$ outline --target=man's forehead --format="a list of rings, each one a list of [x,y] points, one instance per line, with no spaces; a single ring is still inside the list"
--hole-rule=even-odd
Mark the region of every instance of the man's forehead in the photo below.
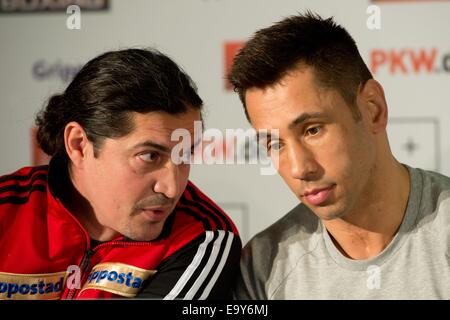
[[[190,112],[181,113],[172,115],[164,112],[154,112],[145,114],[133,113],[133,128],[132,132],[121,138],[124,140],[131,146],[138,145],[144,145],[146,141],[150,141],[170,147],[173,143],[172,138],[173,133],[180,130],[183,132],[189,132],[193,140],[195,132],[199,130],[201,131],[203,126],[201,121],[200,111],[194,110]]]
[[[193,130],[195,121],[201,121],[200,111],[192,109],[182,113],[170,114],[166,112],[152,112],[143,114],[134,112],[133,111],[131,119],[133,126],[133,133],[146,132],[153,132],[163,134],[167,134],[174,130],[179,129]]]
[[[138,127],[148,128],[150,126],[155,128],[164,129],[168,128],[171,129],[184,127],[188,128],[192,126],[194,121],[197,121],[201,119],[201,115],[200,110],[189,108],[184,112],[173,114],[161,111],[158,111],[146,113],[142,113],[132,112],[131,115],[135,126]]]

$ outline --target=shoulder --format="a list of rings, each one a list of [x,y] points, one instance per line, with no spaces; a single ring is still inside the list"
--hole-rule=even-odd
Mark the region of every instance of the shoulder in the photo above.
[[[189,181],[186,188],[179,201],[176,208],[177,212],[182,213],[182,216],[198,224],[201,224],[203,229],[206,231],[220,231],[229,232],[235,235],[239,235],[237,229],[233,222],[227,214],[212,200],[207,196],[197,187],[193,183]]]
[[[259,233],[250,240],[247,246],[254,248],[262,247],[270,248],[275,245],[280,246],[286,246],[293,241],[303,243],[311,241],[311,236],[315,234],[319,226],[319,220],[313,212],[304,205],[300,203],[280,219],[266,229]]]
[[[0,177],[0,229],[8,230],[13,226],[21,227],[35,224],[36,221],[43,220],[41,214],[46,212],[47,204],[47,166],[41,166],[39,167],[25,167],[11,174],[5,175]]]
[[[269,227],[252,238],[243,250],[240,267],[241,271],[239,280],[235,290],[235,297],[243,299],[251,298],[260,299],[266,299],[271,295],[269,287],[275,287],[285,280],[285,276],[291,272],[296,266],[298,261],[316,249],[319,238],[320,227],[319,220],[316,215],[312,212],[303,204],[299,204],[279,220]]]
[[[423,178],[424,188],[428,188],[432,191],[438,192],[443,191],[450,191],[450,177],[449,177],[437,172],[420,169],[413,169],[413,168],[410,170],[415,170],[422,175]]]
[[[48,166],[39,166],[35,167],[24,167],[11,174],[0,176],[0,205],[23,205],[29,203],[32,198],[46,193],[47,183],[47,176]]]
[[[171,245],[171,252],[177,252],[183,248],[183,252],[187,250],[192,251],[220,248],[220,252],[230,250],[240,255],[242,244],[238,232],[233,222],[221,208],[201,191],[191,182],[189,181],[187,186],[176,206],[174,213],[174,218],[169,229],[168,235],[164,240]]]
[[[418,206],[418,218],[415,224],[417,228],[427,230],[434,236],[444,236],[450,239],[450,178],[437,172],[414,168],[407,167],[409,168],[412,179],[413,188],[421,187],[417,189]],[[413,192],[410,196],[414,194]]]
[[[269,227],[252,238],[244,248],[242,255],[242,261],[244,265],[252,265],[260,270],[268,275],[276,266],[289,269],[292,264],[301,257],[315,249],[318,237],[317,236],[320,224],[317,216],[304,205],[299,204],[279,220]]]
[[[450,177],[444,175],[436,172],[415,168],[407,167],[409,169],[413,187],[420,186],[418,192],[420,193],[421,211],[428,211],[432,208],[433,212],[435,208],[444,205],[449,211],[450,207]]]

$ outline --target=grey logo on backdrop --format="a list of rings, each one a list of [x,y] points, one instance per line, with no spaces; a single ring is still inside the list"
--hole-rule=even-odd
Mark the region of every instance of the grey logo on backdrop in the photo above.
[[[81,69],[82,65],[77,65],[64,63],[58,60],[53,62],[48,61],[44,59],[40,59],[33,64],[32,68],[32,72],[33,78],[40,81],[44,80],[48,80],[57,79],[65,83],[67,83],[73,79],[77,72]]]

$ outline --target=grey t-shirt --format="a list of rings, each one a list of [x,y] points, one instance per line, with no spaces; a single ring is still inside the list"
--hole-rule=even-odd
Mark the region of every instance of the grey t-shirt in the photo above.
[[[411,189],[406,212],[398,232],[388,246],[378,256],[365,260],[353,260],[346,257],[336,248],[320,219],[301,203],[269,228],[255,236],[244,248],[241,263],[241,272],[235,290],[235,298],[240,299],[450,299],[450,178],[436,173],[408,167],[411,179]]]

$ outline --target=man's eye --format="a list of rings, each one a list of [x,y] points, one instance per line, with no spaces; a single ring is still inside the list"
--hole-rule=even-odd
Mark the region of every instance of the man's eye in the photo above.
[[[142,160],[146,162],[152,163],[157,161],[159,158],[159,153],[155,152],[148,152],[144,153],[137,156]]]
[[[194,156],[196,152],[196,149],[192,148],[191,149],[184,152],[183,157],[184,160],[183,161],[184,164],[189,164],[191,160]]]
[[[319,127],[312,127],[308,129],[307,128],[306,133],[309,135],[313,136],[319,133],[321,128]]]
[[[183,154],[183,158],[188,158],[188,159],[192,156],[194,156],[197,151],[197,148],[193,148],[195,147],[191,148],[187,150],[185,150]]]
[[[267,149],[269,151],[276,151],[280,150],[281,146],[282,145],[278,142],[276,141],[272,141],[268,144]]]

